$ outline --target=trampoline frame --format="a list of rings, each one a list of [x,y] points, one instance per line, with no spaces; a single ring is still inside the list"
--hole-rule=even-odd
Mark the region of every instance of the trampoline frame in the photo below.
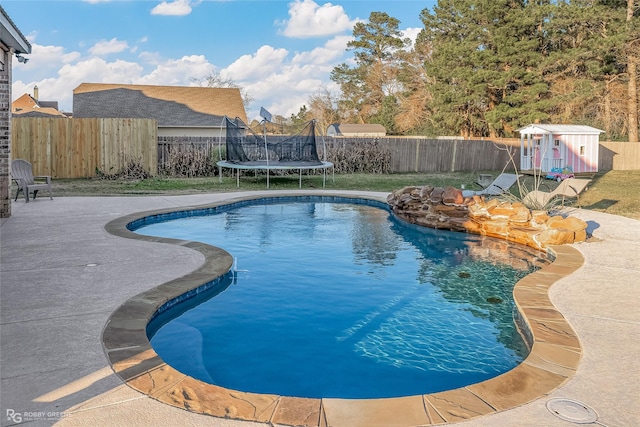
[[[305,165],[301,164],[295,164],[295,162],[268,162],[252,162],[253,164],[234,163],[226,161],[218,161],[217,165],[219,169],[219,182],[222,183],[222,168],[230,168],[236,176],[237,186],[238,189],[240,186],[240,170],[253,170],[257,172],[259,170],[266,170],[266,189],[270,187],[269,170],[299,170],[299,188],[302,188],[302,170],[308,170],[323,169],[323,188],[325,188],[326,182],[327,169],[332,168],[332,181],[335,182],[335,173],[334,164],[331,162],[323,161],[319,164],[309,164]]]
[[[221,160],[216,163],[219,170],[219,182],[222,183],[222,168],[232,169],[232,174],[236,174],[237,188],[240,188],[240,174],[241,170],[254,170],[256,174],[260,170],[266,170],[266,188],[269,189],[270,185],[270,176],[269,171],[274,170],[299,170],[299,188],[302,189],[302,170],[308,170],[323,169],[323,187],[325,189],[327,169],[332,168],[332,179],[335,183],[335,171],[333,162],[323,161],[316,162],[314,161],[304,161],[300,162],[292,161],[281,161],[277,160],[273,161],[269,159],[267,146],[266,123],[266,118],[260,123],[263,127],[263,134],[266,158],[265,160],[257,160],[245,162],[231,162],[227,160]],[[326,147],[322,136],[322,141],[324,152],[324,156],[326,159]],[[219,144],[219,155],[221,152],[222,139]],[[223,122],[228,119],[225,115]]]

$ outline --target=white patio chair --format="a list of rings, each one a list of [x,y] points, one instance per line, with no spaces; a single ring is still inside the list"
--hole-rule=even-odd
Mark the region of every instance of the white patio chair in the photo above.
[[[485,188],[481,190],[477,191],[469,190],[463,190],[462,193],[463,197],[471,197],[475,195],[494,196],[498,196],[509,191],[510,188],[516,183],[518,179],[518,175],[514,174],[506,173],[502,173],[492,182]]]

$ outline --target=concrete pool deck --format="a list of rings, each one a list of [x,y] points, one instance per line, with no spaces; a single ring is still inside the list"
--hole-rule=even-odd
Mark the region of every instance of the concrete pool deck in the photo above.
[[[199,269],[205,256],[186,247],[125,239],[107,233],[104,227],[110,221],[136,212],[211,204],[230,198],[265,194],[270,196],[296,194],[364,195],[383,200],[387,194],[325,191],[262,192],[174,196],[104,197],[37,199],[27,204],[20,200],[12,204],[13,216],[3,220],[0,230],[1,257],[0,284],[0,353],[2,426],[26,423],[33,425],[151,426],[160,425],[266,426],[262,423],[217,418],[186,411],[159,402],[125,385],[109,366],[102,344],[102,331],[113,312],[131,297]],[[556,283],[549,292],[550,299],[576,333],[583,349],[575,374],[550,393],[521,406],[458,423],[467,426],[567,426],[572,424],[553,415],[545,408],[548,399],[561,397],[584,402],[598,413],[598,422],[608,426],[635,426],[640,418],[640,313],[637,306],[640,295],[640,221],[578,209],[571,213],[588,222],[595,238],[593,242],[572,246],[584,256],[584,265],[572,274]],[[428,425],[403,422],[404,413],[386,414],[397,422],[391,424],[381,416],[379,426]]]

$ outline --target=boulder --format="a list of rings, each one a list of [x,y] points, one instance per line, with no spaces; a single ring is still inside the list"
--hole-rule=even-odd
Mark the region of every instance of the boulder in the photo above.
[[[583,242],[587,239],[587,223],[575,217],[550,216],[546,211],[530,210],[520,202],[501,201],[497,198],[486,200],[482,196],[463,197],[461,190],[451,187],[436,187],[425,185],[423,186],[408,186],[393,192],[387,197],[387,202],[395,215],[410,223],[432,228],[460,231],[500,238],[544,250],[550,245],[569,244]]]

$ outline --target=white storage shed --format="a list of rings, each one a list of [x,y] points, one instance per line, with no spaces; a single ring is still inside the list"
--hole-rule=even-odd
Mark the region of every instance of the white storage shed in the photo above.
[[[336,124],[329,125],[326,135],[332,137],[386,137],[386,130],[384,126],[379,124]]]
[[[590,126],[582,125],[548,124],[532,124],[518,130],[521,136],[521,150],[520,167],[521,171],[535,170],[541,172],[549,172],[553,168],[572,168],[575,173],[588,172],[598,172],[599,135],[605,131]]]

